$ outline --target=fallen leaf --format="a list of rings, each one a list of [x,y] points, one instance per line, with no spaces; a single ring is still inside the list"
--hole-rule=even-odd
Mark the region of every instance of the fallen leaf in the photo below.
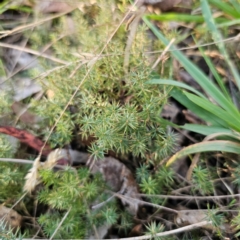
[[[37,83],[31,79],[29,78],[19,78],[13,82],[13,86],[15,94],[14,95],[14,100],[18,102],[26,98],[31,96],[32,95],[41,91],[42,91],[42,87]]]
[[[112,188],[112,190],[121,194],[125,196],[127,198],[121,198],[121,201],[128,211],[130,213],[133,215],[136,215],[140,204],[138,200],[140,200],[138,188],[137,184],[130,170],[122,163],[118,160],[112,157],[107,157],[103,159],[95,161],[91,169],[92,174],[93,173],[100,172],[103,176],[108,185]]]
[[[4,205],[0,205],[0,217],[1,221],[3,221],[7,228],[11,229],[15,232],[21,227],[22,221],[22,216],[19,214],[14,210],[10,208],[5,207]]]
[[[152,5],[153,7],[158,8],[163,12],[172,11],[180,12],[187,11],[190,9],[191,9],[192,0],[140,0],[139,2],[142,4],[148,5]]]
[[[14,113],[18,116],[21,121],[27,124],[35,124],[41,120],[40,117],[37,116],[27,110],[27,106],[20,102],[14,102],[11,107]]]
[[[36,1],[36,5],[35,8],[38,12],[45,13],[54,13],[52,12],[58,13],[67,12],[72,10],[77,6],[76,2],[72,1],[73,2],[68,1],[64,2],[64,1],[53,0],[51,1]]]

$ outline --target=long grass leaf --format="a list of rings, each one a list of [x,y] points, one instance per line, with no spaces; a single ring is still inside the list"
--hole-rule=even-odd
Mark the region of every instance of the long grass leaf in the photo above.
[[[166,165],[168,166],[170,165],[178,159],[184,156],[191,154],[203,152],[215,151],[228,152],[233,153],[240,154],[240,144],[235,142],[229,141],[219,140],[215,140],[217,141],[211,141],[203,142],[195,144],[189,146],[184,148],[175,154],[167,161]]]
[[[218,24],[217,25],[218,28],[226,27],[236,25],[240,23],[240,19],[234,19],[236,20],[232,20],[224,23]]]
[[[186,92],[185,94],[191,101],[197,105],[213,114],[220,119],[221,119],[228,124],[228,128],[231,128],[237,131],[240,131],[240,118],[239,114],[237,115],[234,114],[226,111],[218,106],[205,99],[201,98],[197,96]]]
[[[208,135],[217,133],[221,132],[231,134],[232,132],[232,130],[226,128],[211,126],[195,124],[187,124],[178,127],[180,128],[191,131],[197,133],[207,136]]]
[[[240,5],[238,1],[236,0],[230,0],[231,3],[234,8],[239,14],[240,16]]]
[[[210,3],[215,6],[221,10],[225,13],[231,16],[232,17],[239,18],[240,16],[239,12],[233,8],[233,7],[229,5],[229,3],[219,0],[208,0],[209,2]]]
[[[172,13],[168,13],[166,14],[159,14],[161,15],[152,14],[146,15],[149,19],[161,21],[171,21],[175,20],[187,22],[203,23],[204,22],[204,18],[201,16],[194,15],[182,14]]]
[[[212,83],[204,73],[183,54],[175,48],[176,47],[171,46],[170,49],[175,51],[172,51],[173,56],[176,58],[189,73],[198,83],[218,104],[226,110],[238,113],[238,111],[232,102],[227,99],[222,93],[216,85]],[[143,19],[146,24],[161,41],[167,46],[169,42],[155,26],[145,17],[143,17]]]
[[[211,13],[210,7],[209,6],[207,0],[201,0],[201,6],[204,18],[208,28],[212,35],[213,40],[216,42],[218,42],[217,45],[220,51],[228,65],[234,77],[239,90],[240,90],[240,77],[238,72],[234,64],[230,59],[229,55],[224,45],[223,39],[220,32],[218,30],[214,21],[214,19]]]
[[[229,128],[229,125],[221,119],[219,118],[215,115],[208,111],[207,111],[191,101],[189,98],[187,98],[183,91],[177,90],[179,89],[174,89],[173,91],[172,89],[171,95],[173,98],[184,106],[191,111],[195,113],[195,114],[206,122],[209,123],[214,126],[218,127]]]
[[[189,90],[190,91],[203,98],[207,98],[204,95],[192,87],[184,83],[179,82],[175,80],[159,79],[154,79],[147,81],[146,84],[153,84],[168,85],[178,87]]]
[[[193,23],[202,23],[204,22],[204,18],[201,16],[193,15],[183,14],[171,13],[168,13],[164,14],[159,14],[161,15],[152,14],[146,15],[146,17],[153,20],[164,21],[174,21],[174,20]],[[215,19],[216,22],[220,24],[221,23],[225,23],[229,21],[228,19],[220,17],[219,17]]]
[[[211,72],[215,78],[218,84],[226,98],[231,101],[231,98],[228,91],[227,90],[222,79],[218,73],[210,58],[207,56],[206,55],[201,47],[199,47],[199,49],[203,57],[209,68]]]

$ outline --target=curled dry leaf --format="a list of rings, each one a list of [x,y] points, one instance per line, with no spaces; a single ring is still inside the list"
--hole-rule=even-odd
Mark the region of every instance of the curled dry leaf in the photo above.
[[[137,183],[136,182],[130,170],[122,163],[116,159],[111,157],[107,157],[103,159],[95,161],[92,167],[91,172],[93,173],[100,172],[103,176],[107,183],[109,184],[113,191],[117,192],[125,196],[121,199],[121,200],[123,204],[126,208],[131,214],[136,215],[139,207],[140,205],[139,200],[140,200]]]
[[[196,223],[203,221],[206,217],[206,212],[199,210],[192,210],[188,209],[190,210],[180,210],[175,218],[175,223],[179,226],[184,226]]]
[[[35,57],[28,53],[23,51],[18,50],[18,49],[9,48],[4,50],[4,60],[6,61],[6,65],[9,72],[13,72],[20,69],[23,70],[34,68],[39,68],[37,69],[41,70],[41,68],[38,61]]]
[[[4,223],[5,224],[7,228],[11,229],[15,232],[21,227],[22,221],[22,216],[19,214],[14,210],[10,208],[5,207],[4,205],[0,205],[0,221]]]
[[[207,212],[206,210],[191,210],[184,207],[181,207],[181,209],[187,209],[185,210],[180,210],[174,220],[175,220],[176,225],[180,226],[184,226],[194,224],[205,220],[208,219]],[[234,227],[230,224],[226,222],[223,222],[219,227],[218,225],[218,229],[220,229],[225,233],[234,234]],[[210,224],[208,224],[202,227],[208,230],[215,231],[217,230],[216,227],[209,223]]]
[[[35,7],[38,12],[45,13],[50,13],[54,12],[56,13],[67,12],[73,10],[76,6],[77,5],[75,1],[63,1],[53,0],[51,1],[36,1],[36,5]]]
[[[14,92],[15,90],[14,99],[16,101],[20,101],[32,95],[41,91],[42,91],[42,87],[37,83],[31,79],[29,78],[19,78],[18,80],[14,81]]]
[[[14,113],[18,116],[21,121],[27,124],[35,124],[41,120],[37,115],[35,115],[27,110],[27,106],[26,105],[21,103],[22,102],[14,102],[11,107]]]

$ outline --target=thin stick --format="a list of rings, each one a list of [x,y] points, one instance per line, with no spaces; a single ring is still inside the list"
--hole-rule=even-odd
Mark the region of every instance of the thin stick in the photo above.
[[[97,204],[91,207],[91,209],[94,209],[92,210],[97,209],[103,207],[105,204],[112,200],[115,196],[113,194],[112,196],[108,198],[108,199],[103,202]]]
[[[25,68],[32,64],[32,62],[29,63],[23,66],[18,69],[4,80],[5,81],[0,82],[0,85],[4,83],[10,79],[15,75],[21,71],[27,69]],[[62,35],[55,40],[49,44],[45,47],[44,48],[41,52],[41,54],[45,54],[43,53],[48,49],[57,41],[66,36],[68,35]],[[40,56],[35,56],[33,59],[33,61],[37,59]],[[70,63],[65,64],[67,65],[63,65],[66,66]],[[32,80],[34,80],[33,78]]]
[[[128,201],[132,200],[136,201],[140,203],[143,203],[145,205],[153,206],[153,207],[167,211],[172,212],[177,214],[180,212],[178,211],[173,209],[158,205],[159,204],[155,204],[141,200],[130,197],[117,193],[111,193],[113,194],[117,197],[121,199],[128,200]]]
[[[174,43],[175,39],[174,37],[169,43],[167,46],[158,58],[154,64],[153,63],[152,69],[155,69],[156,67],[162,59],[165,54],[166,54],[173,43]]]
[[[6,37],[10,35],[15,34],[22,31],[27,30],[27,29],[35,27],[44,23],[53,19],[60,17],[69,13],[73,11],[75,9],[70,9],[72,10],[66,11],[67,12],[57,14],[47,18],[42,19],[36,22],[32,23],[22,26],[17,27],[12,30],[8,31],[3,31],[1,32],[0,30],[0,34],[4,34],[1,36],[0,35],[0,39]]]
[[[169,50],[168,52],[178,51],[194,49],[201,47],[206,47],[212,45],[217,45],[215,44],[231,41],[239,41],[240,37],[240,34],[239,34],[236,36],[232,37],[217,41],[214,41],[209,43],[198,45],[194,45],[190,47],[177,48]],[[161,50],[159,51],[149,51],[145,53],[154,54],[164,52]]]
[[[12,209],[25,197],[27,193],[25,193],[11,206],[11,210]]]
[[[69,209],[65,214],[61,221],[58,225],[54,232],[50,238],[50,240],[52,240],[55,235],[65,220],[69,214],[72,208],[71,206]]]
[[[52,61],[62,64],[66,65],[67,64],[69,63],[65,61],[51,56],[47,54],[33,50],[26,47],[17,46],[12,44],[4,43],[0,43],[0,47],[13,49],[24,52],[29,53],[35,55],[39,57],[43,57]]]
[[[0,158],[0,162],[11,162],[16,163],[29,164],[33,164],[33,161],[30,160],[20,159],[4,158]]]
[[[211,224],[211,222],[209,221],[201,221],[203,222],[196,223],[183,227],[173,230],[167,231],[160,233],[155,234],[157,235],[146,235],[137,237],[123,238],[118,239],[120,240],[137,240],[152,239],[154,237],[159,237],[172,235],[183,232],[188,231],[205,226],[206,225]]]
[[[195,200],[196,199],[203,200],[220,199],[225,199],[229,198],[240,197],[240,194],[225,195],[213,196],[196,196],[186,195],[182,196],[184,195],[179,196],[169,195],[154,195],[142,194],[138,194],[138,196],[149,197],[165,198],[174,199],[189,199],[187,200],[191,199]]]
[[[131,48],[135,37],[140,20],[141,20],[144,13],[146,9],[146,6],[142,5],[137,12],[135,17],[130,25],[130,32],[129,32],[127,41],[124,56],[124,66],[123,64],[124,71],[127,76],[128,72],[128,71]],[[127,79],[124,80],[127,81]]]

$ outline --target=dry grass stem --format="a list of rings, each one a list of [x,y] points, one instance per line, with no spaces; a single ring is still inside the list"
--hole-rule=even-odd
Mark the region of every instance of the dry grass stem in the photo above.
[[[153,236],[154,235],[148,235],[136,237],[125,238],[121,238],[118,240],[139,240],[152,239],[154,237],[160,237],[172,235],[177,234],[183,232],[189,231],[195,229],[211,224],[211,222],[209,221],[204,221],[197,223],[193,224],[183,227],[177,229],[164,232],[160,233],[157,233],[157,234]]]
[[[167,46],[155,62],[152,67],[152,69],[155,69],[156,67],[163,58],[165,54],[166,54],[173,43],[174,43],[175,39],[174,37],[172,40],[171,38],[171,40]]]

